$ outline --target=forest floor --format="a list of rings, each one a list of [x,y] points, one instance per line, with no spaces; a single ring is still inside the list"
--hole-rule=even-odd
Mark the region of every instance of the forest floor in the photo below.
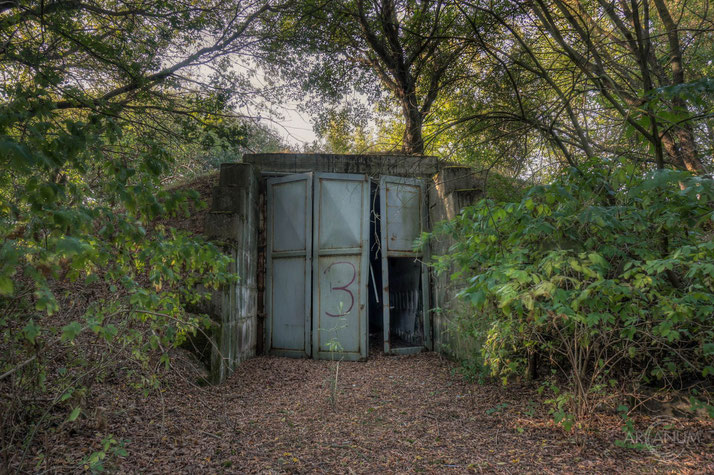
[[[378,355],[360,363],[340,363],[333,407],[330,379],[334,378],[335,362],[261,357],[245,361],[224,385],[198,387],[189,377],[189,360],[180,355],[164,390],[144,394],[119,382],[103,384],[102,391],[92,406],[100,409],[81,417],[72,432],[45,443],[45,458],[37,469],[66,472],[83,468],[76,461],[101,448],[101,440],[111,433],[129,452],[123,457],[109,455],[104,466],[123,472],[158,473],[383,473],[423,472],[434,473],[495,472],[506,473],[630,473],[641,472],[714,473],[713,424],[698,422],[687,425],[692,440],[675,459],[663,459],[663,453],[620,448],[613,442],[624,437],[617,414],[599,415],[588,423],[590,428],[568,433],[555,425],[534,385],[473,384],[463,380],[455,364],[431,352],[413,356],[389,357]]]

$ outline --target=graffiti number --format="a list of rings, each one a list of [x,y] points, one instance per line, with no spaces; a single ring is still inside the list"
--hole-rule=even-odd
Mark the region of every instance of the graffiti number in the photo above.
[[[352,276],[350,281],[346,284],[341,286],[337,286],[330,283],[332,291],[341,291],[345,292],[349,295],[350,301],[349,307],[342,313],[334,314],[329,312],[325,312],[326,315],[332,317],[341,317],[349,314],[353,307],[355,301],[353,293],[347,288],[356,280],[356,269],[353,263],[343,261],[337,261],[339,262],[334,262],[325,268],[324,272],[325,274],[334,266],[339,265],[343,265],[350,266],[352,270]]]

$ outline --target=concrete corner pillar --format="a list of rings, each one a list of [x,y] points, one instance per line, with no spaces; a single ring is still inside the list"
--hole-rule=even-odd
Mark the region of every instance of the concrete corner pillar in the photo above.
[[[466,304],[460,301],[456,296],[464,285],[451,280],[450,275],[456,269],[452,269],[439,275],[433,276],[432,305],[436,310],[432,317],[434,350],[459,358],[474,350],[470,341],[460,337],[460,333],[456,327],[459,325],[459,315],[469,311]],[[455,218],[462,209],[475,203],[484,196],[484,182],[481,175],[472,168],[455,166],[442,168],[433,178],[433,183],[429,190],[429,199],[430,207],[429,214],[430,222],[434,224]],[[446,255],[454,240],[442,236],[431,242],[430,249],[432,255]]]
[[[257,338],[257,313],[258,209],[259,175],[251,164],[227,163],[221,165],[219,183],[213,190],[211,207],[206,217],[205,226],[206,237],[218,245],[232,260],[231,270],[239,275],[239,281],[214,292],[209,313],[217,325],[212,333],[213,339],[210,362],[210,374],[213,383],[221,383],[232,373],[238,363],[255,355]]]

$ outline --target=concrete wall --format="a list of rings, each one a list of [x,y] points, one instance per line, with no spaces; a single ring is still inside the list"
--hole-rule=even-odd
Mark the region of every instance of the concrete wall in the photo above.
[[[434,344],[434,350],[459,358],[464,357],[477,350],[473,345],[473,341],[463,337],[460,328],[460,318],[470,315],[469,305],[455,297],[463,287],[463,283],[452,281],[450,277],[452,272],[445,272],[439,275],[432,274],[432,321]],[[484,190],[483,182],[479,175],[474,174],[472,169],[464,167],[444,167],[433,178],[429,191],[429,215],[432,226],[441,221],[453,219],[462,209],[476,202],[483,196]],[[453,241],[446,238],[440,238],[431,243],[431,255],[446,255]]]
[[[218,186],[214,189],[211,209],[206,217],[205,232],[206,236],[220,246],[232,259],[232,271],[238,273],[240,281],[216,292],[213,297],[209,314],[218,325],[213,334],[214,343],[211,353],[211,381],[219,383],[232,373],[238,363],[255,355],[258,336],[257,301],[257,270],[258,196],[259,176],[251,165],[237,163],[235,164],[222,164]]]

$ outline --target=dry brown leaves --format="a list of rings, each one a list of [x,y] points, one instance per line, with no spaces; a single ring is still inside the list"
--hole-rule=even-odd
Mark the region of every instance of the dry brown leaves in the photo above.
[[[258,472],[327,473],[427,472],[432,473],[496,472],[508,473],[681,472],[701,473],[714,471],[710,423],[702,426],[710,436],[672,462],[661,461],[648,452],[617,448],[612,441],[622,438],[617,417],[600,417],[596,426],[575,436],[555,427],[532,386],[470,385],[454,372],[454,365],[432,353],[393,358],[376,354],[366,363],[341,363],[336,408],[330,406],[328,381],[334,368],[333,362],[260,357],[244,362],[226,384],[218,387],[199,387],[182,375],[191,374],[187,357],[178,355],[179,366],[169,375],[170,384],[161,392],[156,391],[146,396],[119,383],[104,386],[90,406],[101,409],[89,410],[72,432],[51,441],[52,450],[38,468],[64,473],[82,468],[76,461],[99,448],[99,441],[109,433],[126,440],[127,457],[110,460],[120,472],[161,473],[254,473]]]

